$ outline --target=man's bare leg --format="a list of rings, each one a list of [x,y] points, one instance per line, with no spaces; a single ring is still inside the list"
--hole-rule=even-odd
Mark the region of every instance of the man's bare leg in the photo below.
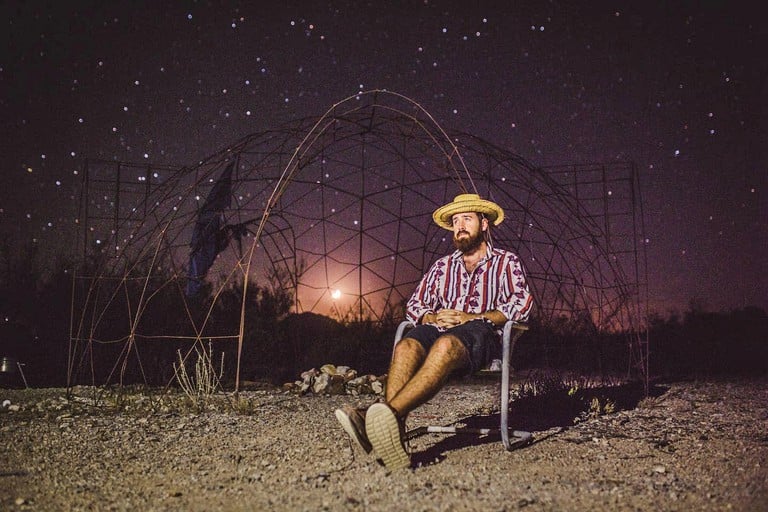
[[[395,377],[395,385],[400,387],[391,395],[387,393],[386,399],[389,406],[396,411],[400,418],[406,417],[408,413],[434,396],[442,387],[447,379],[453,371],[469,362],[469,355],[466,348],[459,339],[452,335],[444,335],[437,339],[418,370],[403,384],[401,380],[407,373],[406,371]],[[403,347],[403,355],[396,353],[393,359],[393,367],[398,357],[409,361],[408,357],[411,353],[410,343],[407,347]],[[413,366],[408,366],[403,362],[403,369],[411,370]],[[424,350],[419,343],[413,340],[414,344]],[[417,357],[411,356],[410,362],[416,361]],[[392,378],[391,374],[387,379]]]
[[[425,350],[419,342],[411,338],[403,338],[396,346],[392,361],[389,370],[385,394],[385,399],[388,403],[415,374],[423,362],[427,354]],[[355,444],[369,454],[372,448],[366,433],[365,420],[368,408],[360,409],[355,409],[349,406],[339,408],[335,412],[336,418]]]
[[[378,403],[371,405],[366,414],[365,425],[366,434],[376,454],[387,468],[391,470],[406,468],[411,464],[410,457],[403,443],[404,420],[408,413],[428,400],[438,392],[453,370],[469,361],[468,351],[454,335],[444,335],[437,339],[424,358],[424,350],[416,340],[405,339],[406,343],[396,347],[388,381],[394,376],[393,386],[387,396],[387,403]]]
[[[427,354],[424,348],[417,340],[410,338],[403,338],[397,344],[395,348],[387,379],[387,383],[385,393],[385,399],[388,404],[411,379],[416,373],[426,358]]]

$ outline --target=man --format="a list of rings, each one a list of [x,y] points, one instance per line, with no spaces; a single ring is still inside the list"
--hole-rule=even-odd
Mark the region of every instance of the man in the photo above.
[[[407,305],[406,316],[415,325],[394,348],[385,391],[385,402],[372,404],[366,411],[347,406],[336,410],[336,417],[350,437],[366,452],[373,451],[389,470],[410,467],[410,458],[403,442],[405,419],[410,412],[433,397],[454,371],[472,372],[488,365],[500,340],[500,329],[507,320],[522,322],[528,318],[533,303],[519,259],[514,253],[492,247],[488,230],[504,221],[504,212],[497,204],[480,198],[478,194],[459,194],[452,202],[437,209],[433,214],[433,220],[441,227],[453,231],[454,253],[437,260],[422,279]]]

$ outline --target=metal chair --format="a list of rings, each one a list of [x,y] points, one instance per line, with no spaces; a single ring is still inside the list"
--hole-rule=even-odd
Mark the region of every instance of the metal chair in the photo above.
[[[426,426],[418,427],[405,433],[406,440],[428,433],[442,433],[451,434],[466,433],[482,435],[487,435],[500,432],[503,445],[507,451],[529,444],[532,440],[532,434],[526,431],[510,430],[509,423],[509,392],[510,362],[512,350],[517,339],[528,329],[526,325],[511,321],[507,321],[503,327],[502,344],[500,410],[501,421],[499,429],[491,428],[478,428],[447,426]],[[394,344],[400,341],[407,330],[415,326],[411,322],[405,321],[400,323],[396,332]],[[482,374],[493,374],[498,372],[482,370]]]

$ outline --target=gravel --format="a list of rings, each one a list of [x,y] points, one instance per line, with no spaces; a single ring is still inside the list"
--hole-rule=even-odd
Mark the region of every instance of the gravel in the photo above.
[[[615,403],[614,413],[589,409],[590,392],[553,400],[543,396],[518,398],[513,404],[513,427],[533,430],[534,444],[512,452],[505,452],[497,436],[427,434],[411,441],[415,468],[391,473],[351,445],[332,414],[343,403],[364,404],[371,399],[341,396],[296,396],[274,388],[242,392],[238,403],[230,396],[213,397],[201,413],[189,405],[182,395],[147,396],[125,388],[122,392],[84,387],[74,388],[68,399],[64,389],[0,390],[0,419],[0,510],[250,510],[554,510],[768,510],[768,380],[730,382],[681,382],[656,386],[650,398],[624,400],[621,396],[597,395],[599,403]],[[499,419],[493,412],[498,395],[495,383],[451,383],[438,396],[410,416],[407,427],[458,422],[491,425]]]

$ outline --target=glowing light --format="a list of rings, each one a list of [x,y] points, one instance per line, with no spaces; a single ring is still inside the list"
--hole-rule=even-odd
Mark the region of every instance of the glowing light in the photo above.
[[[341,298],[341,291],[338,289],[334,289],[331,293],[331,297],[333,300],[337,300]]]

